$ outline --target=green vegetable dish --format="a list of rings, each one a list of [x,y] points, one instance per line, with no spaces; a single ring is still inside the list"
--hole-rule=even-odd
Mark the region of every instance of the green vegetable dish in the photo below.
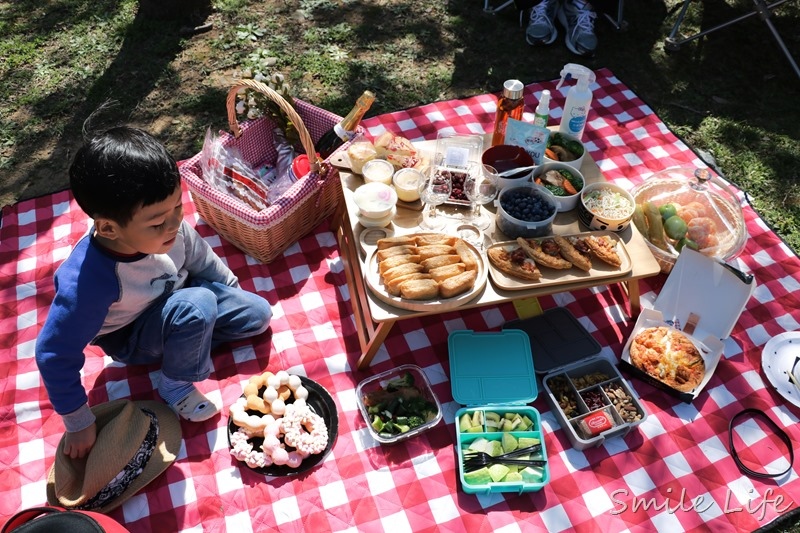
[[[426,397],[420,388],[416,386],[414,377],[411,372],[406,371],[399,376],[387,381],[382,388],[365,394],[362,400],[371,418],[371,426],[380,437],[389,438],[412,430],[436,418],[438,411],[438,407]]]
[[[566,137],[558,132],[550,133],[547,143],[547,148],[556,154],[558,161],[573,161],[583,155],[584,151],[583,145],[578,141]]]

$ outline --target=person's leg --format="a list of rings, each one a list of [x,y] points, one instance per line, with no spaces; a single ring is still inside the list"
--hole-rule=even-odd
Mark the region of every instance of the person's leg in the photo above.
[[[178,290],[154,304],[122,331],[113,333],[98,339],[97,344],[115,360],[128,364],[161,364],[162,377],[158,390],[163,399],[184,418],[191,421],[200,421],[212,417],[220,408],[207,399],[194,387],[193,383],[205,380],[210,374],[212,368],[210,354],[213,333],[217,317],[217,297],[212,291],[199,287]]]
[[[531,9],[528,25],[526,29],[526,42],[533,46],[544,45],[548,45],[554,42],[558,34],[555,22],[557,14],[559,0],[541,0],[538,4]]]
[[[203,281],[191,282],[192,287],[201,287],[210,291],[216,296],[217,306],[217,316],[212,337],[212,345],[215,346],[223,342],[244,339],[261,333],[267,330],[272,316],[272,311],[269,303],[259,295],[237,288],[230,287],[217,282]]]
[[[565,44],[571,52],[581,56],[592,57],[597,47],[597,40],[594,30],[594,22],[597,15],[592,5],[584,0],[566,0],[558,12],[558,20],[566,30]]]

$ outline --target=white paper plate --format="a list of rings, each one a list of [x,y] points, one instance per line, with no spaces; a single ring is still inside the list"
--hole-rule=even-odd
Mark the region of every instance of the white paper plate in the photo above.
[[[794,376],[800,381],[800,332],[787,332],[778,335],[769,340],[762,351],[762,367],[767,377],[778,393],[795,406],[800,407],[800,390],[791,382],[788,372],[794,372]]]

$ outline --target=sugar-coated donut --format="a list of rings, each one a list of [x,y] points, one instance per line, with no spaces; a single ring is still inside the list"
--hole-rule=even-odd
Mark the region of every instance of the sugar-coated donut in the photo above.
[[[285,465],[291,468],[299,468],[303,460],[311,455],[322,453],[327,446],[329,435],[324,419],[315,413],[306,402],[310,392],[302,385],[301,377],[282,370],[275,373],[267,372],[250,378],[244,387],[245,394],[230,406],[230,417],[238,428],[231,436],[231,455],[254,469],[272,465]],[[255,449],[251,441],[252,437],[264,437],[260,451]],[[249,414],[257,410],[261,415]]]
[[[294,404],[288,404],[282,420],[284,436],[284,442],[288,445],[295,448],[299,451],[310,454],[319,454],[327,447],[328,439],[328,431],[324,420],[306,405],[298,406]]]

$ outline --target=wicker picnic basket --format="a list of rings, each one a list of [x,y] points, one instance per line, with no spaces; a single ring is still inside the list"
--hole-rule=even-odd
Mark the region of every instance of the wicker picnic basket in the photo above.
[[[180,173],[187,185],[199,215],[225,239],[252,257],[264,263],[272,261],[298,240],[309,233],[332,214],[340,203],[342,192],[338,171],[326,161],[317,161],[313,138],[318,139],[342,118],[298,99],[294,100],[294,108],[276,92],[262,83],[249,79],[236,81],[228,93],[226,102],[229,125],[232,134],[221,132],[222,146],[239,148],[243,158],[255,168],[275,162],[277,155],[273,142],[274,121],[266,117],[238,124],[236,117],[236,93],[242,88],[251,88],[262,93],[275,102],[286,112],[298,131],[302,145],[312,164],[310,173],[298,179],[282,196],[265,209],[258,211],[236,198],[218,190],[204,180],[200,152],[180,165]]]

